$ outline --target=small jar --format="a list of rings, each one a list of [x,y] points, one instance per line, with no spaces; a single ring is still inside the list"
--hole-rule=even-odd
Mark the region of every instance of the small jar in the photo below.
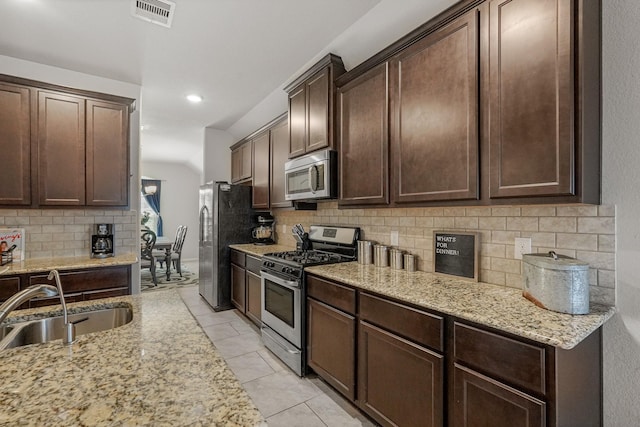
[[[374,245],[374,265],[377,267],[389,267],[389,247],[384,245]]]
[[[417,269],[417,258],[415,255],[406,253],[408,254],[404,254],[404,266],[407,272],[415,272]]]
[[[403,269],[403,257],[404,253],[402,250],[396,249],[392,249],[390,252],[390,264],[392,269],[399,270]]]

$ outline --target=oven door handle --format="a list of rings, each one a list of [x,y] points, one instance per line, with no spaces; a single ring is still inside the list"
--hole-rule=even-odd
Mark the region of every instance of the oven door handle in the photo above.
[[[301,287],[299,282],[297,281],[292,281],[284,279],[281,278],[271,274],[264,271],[261,271],[261,277],[268,279],[277,284],[288,288],[295,289],[300,289]]]
[[[269,328],[267,327],[262,327],[261,332],[269,336],[273,342],[274,343],[276,344],[281,348],[290,354],[295,355],[300,354],[302,350],[293,350],[284,346],[269,332]]]

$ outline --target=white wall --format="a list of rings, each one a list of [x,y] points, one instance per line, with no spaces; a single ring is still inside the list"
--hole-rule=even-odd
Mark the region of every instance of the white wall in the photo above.
[[[612,427],[636,426],[640,424],[640,220],[638,216],[640,209],[640,81],[638,74],[640,67],[640,39],[637,34],[637,27],[640,20],[640,9],[636,0],[603,0],[603,88],[603,203],[616,204],[617,244],[617,262],[616,305],[619,313],[604,328],[604,410],[605,426]]]
[[[141,164],[141,175],[151,178],[161,180],[161,190],[160,211],[163,221],[163,228],[164,236],[174,237],[178,225],[186,225],[188,229],[183,248],[182,260],[198,260],[199,188],[201,176],[196,170],[181,163],[143,162]]]
[[[228,132],[212,128],[205,128],[203,154],[203,169],[204,171],[202,183],[213,181],[231,181],[231,150],[228,148],[238,140]]]

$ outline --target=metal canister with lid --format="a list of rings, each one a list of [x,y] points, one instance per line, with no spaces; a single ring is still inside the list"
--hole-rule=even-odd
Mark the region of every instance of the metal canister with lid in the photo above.
[[[551,251],[545,254],[527,254],[523,255],[524,272],[523,277],[523,295],[540,307],[554,311],[571,314],[587,314],[589,310],[589,264],[567,256],[559,255]]]

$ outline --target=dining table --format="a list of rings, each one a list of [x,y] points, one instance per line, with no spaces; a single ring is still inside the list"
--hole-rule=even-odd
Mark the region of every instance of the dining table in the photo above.
[[[166,276],[166,280],[170,282],[171,266],[171,249],[174,242],[174,238],[164,236],[160,236],[156,238],[156,242],[154,246],[155,249],[164,250],[165,252]]]

